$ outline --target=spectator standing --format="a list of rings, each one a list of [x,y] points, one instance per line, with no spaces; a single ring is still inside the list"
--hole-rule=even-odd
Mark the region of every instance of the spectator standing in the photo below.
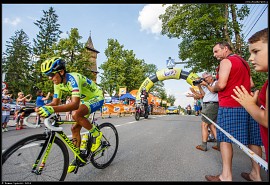
[[[18,98],[16,100],[16,104],[19,108],[20,109],[16,111],[16,117],[17,115],[16,124],[16,130],[24,129],[23,128],[23,124],[24,112],[21,113],[21,115],[18,114],[22,108],[24,108],[26,106],[26,102],[30,102],[32,98],[32,96],[33,95],[29,94],[26,96],[25,97],[23,92],[19,92],[18,94]]]
[[[190,87],[190,89],[192,93],[189,93],[185,96],[188,97],[193,97],[194,99],[194,106],[195,116],[199,116],[200,112],[200,104],[201,104],[200,102],[202,97],[204,97],[200,94],[201,93],[193,88],[195,87]]]
[[[12,96],[12,94],[8,94],[9,90],[8,92],[8,89],[4,89],[2,92],[2,100],[4,97],[8,98],[8,103],[11,103],[13,101]]]
[[[123,103],[124,105],[128,105],[129,103],[128,97],[127,99],[126,97]]]
[[[9,123],[10,115],[11,107],[8,103],[10,99],[6,96],[2,98],[2,132],[6,132],[8,131],[7,127],[8,121]]]
[[[218,113],[218,109],[219,105],[218,104],[218,93],[211,91],[210,88],[211,87],[215,85],[217,81],[214,79],[211,73],[206,72],[202,74],[202,78],[204,79],[199,85],[198,83],[198,88],[200,92],[200,94],[196,95],[202,98],[203,103],[202,112],[204,114],[213,121],[216,122]],[[216,127],[207,119],[203,116],[201,118],[202,122],[201,126],[202,136],[202,144],[197,146],[196,145],[196,149],[204,151],[207,151],[207,142],[209,134],[208,129],[209,127],[213,134],[215,139],[217,140],[216,133]],[[219,142],[216,143],[218,144],[212,147],[212,148],[219,151]]]
[[[42,90],[37,90],[36,95],[37,95],[36,102],[36,112],[40,106],[41,107],[45,105],[45,100],[48,100],[50,96],[50,92],[48,92],[46,97],[44,97],[44,94]],[[37,122],[36,126],[39,127],[40,127],[40,121],[41,123],[40,119],[40,115],[38,113],[36,118]]]
[[[254,84],[250,75],[250,69],[248,63],[238,55],[232,53],[232,47],[226,42],[218,42],[213,48],[214,57],[221,62],[217,70],[217,83],[212,87],[208,87],[213,91],[218,92],[219,105],[217,123],[220,127],[233,136],[233,137],[244,145],[248,145],[249,148],[260,157],[262,156],[262,149],[261,147],[262,143],[260,135],[259,126],[255,121],[241,105],[230,96],[233,94],[233,89],[237,86],[243,85],[250,94],[251,88]],[[217,140],[220,141],[220,148],[222,160],[222,170],[221,174],[216,176],[206,175],[205,178],[209,181],[232,181],[232,167],[233,155],[232,140],[219,130],[217,130]],[[260,166],[255,161],[251,159],[252,167],[250,174],[253,181],[261,181]]]
[[[234,91],[236,96],[232,95],[231,96],[244,107],[255,120],[259,123],[262,141],[265,149],[266,159],[267,163],[268,161],[268,104],[268,96],[269,98],[268,89],[268,78],[262,88],[260,92],[258,90],[253,94],[248,93],[244,86],[240,86],[240,89],[237,85]],[[248,39],[249,45],[249,50],[250,54],[249,61],[253,64],[254,68],[257,72],[268,72],[268,28],[263,29],[257,32]],[[249,181],[253,180],[250,174],[243,172],[242,177]],[[256,104],[258,99],[258,105]]]

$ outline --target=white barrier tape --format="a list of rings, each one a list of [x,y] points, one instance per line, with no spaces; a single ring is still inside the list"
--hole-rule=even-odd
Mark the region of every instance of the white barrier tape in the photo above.
[[[220,127],[209,118],[206,115],[202,114],[202,116],[203,116],[213,124],[222,132],[229,138],[238,145],[239,148],[241,149],[250,157],[256,162],[267,172],[268,172],[268,163],[260,157],[247,147],[234,138],[233,136],[228,133]]]

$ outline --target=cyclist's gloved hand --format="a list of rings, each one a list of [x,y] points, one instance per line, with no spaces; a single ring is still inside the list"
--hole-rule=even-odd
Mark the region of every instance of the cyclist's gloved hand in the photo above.
[[[52,114],[54,113],[54,108],[53,110],[52,106],[43,106],[38,109],[39,110],[38,113],[39,114],[44,117],[48,117]]]

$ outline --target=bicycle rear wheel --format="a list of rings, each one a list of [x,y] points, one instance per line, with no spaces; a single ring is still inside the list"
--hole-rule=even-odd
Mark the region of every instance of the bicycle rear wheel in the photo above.
[[[43,146],[47,143],[48,139],[45,134],[39,134],[30,136],[19,141],[3,152],[2,157],[2,181],[36,181],[63,181],[66,177],[69,160],[68,151],[64,143],[60,139],[56,137],[46,161],[45,167],[43,169],[40,174],[33,172],[33,166],[39,155]],[[40,167],[41,160],[36,168]],[[41,159],[44,156],[45,152],[43,152]]]
[[[101,131],[103,135],[101,141],[101,146],[97,151],[92,154],[91,159],[93,166],[99,169],[103,169],[110,165],[113,160],[114,159],[118,149],[119,140],[118,133],[116,129],[113,124],[106,122],[98,126],[99,130]]]

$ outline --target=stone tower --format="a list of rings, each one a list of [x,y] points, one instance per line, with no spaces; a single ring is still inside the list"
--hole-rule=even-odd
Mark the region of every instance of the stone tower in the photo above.
[[[91,71],[94,75],[94,78],[92,79],[95,83],[97,79],[97,75],[99,72],[97,70],[97,64],[96,60],[97,58],[97,54],[100,53],[100,52],[95,49],[93,45],[93,43],[91,37],[91,32],[90,35],[86,44],[86,48],[89,52],[90,57],[89,61],[91,64]]]

